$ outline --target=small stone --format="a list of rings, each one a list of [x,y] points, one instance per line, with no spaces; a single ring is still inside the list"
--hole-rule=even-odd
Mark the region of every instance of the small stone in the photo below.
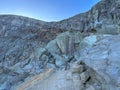
[[[55,63],[58,67],[63,66],[67,63],[66,62],[64,58],[56,54],[53,54],[53,55],[55,59]]]
[[[65,61],[61,60],[56,60],[55,63],[58,67],[59,66],[65,65]]]
[[[44,55],[40,58],[44,61],[47,60],[48,60],[48,56]]]
[[[66,80],[72,80],[72,73],[70,72],[68,72],[66,78]]]
[[[82,83],[86,83],[86,82],[90,77],[89,73],[90,72],[86,71],[82,73],[81,72],[80,76]]]
[[[82,65],[74,65],[72,68],[72,73],[82,73],[84,70],[84,66]]]

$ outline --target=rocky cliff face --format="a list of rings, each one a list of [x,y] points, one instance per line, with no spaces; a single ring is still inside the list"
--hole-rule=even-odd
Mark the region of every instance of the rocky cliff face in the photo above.
[[[0,74],[0,90],[8,90],[17,88],[21,90],[21,86],[25,86],[23,90],[31,90],[35,89],[36,90],[40,88],[46,90],[50,90],[49,86],[51,86],[51,90],[82,90],[119,90],[120,88],[119,74],[120,68],[119,61],[120,57],[119,56],[120,36],[115,34],[120,34],[120,0],[102,0],[97,4],[91,8],[91,10],[85,13],[79,14],[75,16],[68,19],[57,22],[46,22],[33,19],[25,17],[12,15],[0,15]],[[45,73],[44,71],[49,70],[49,68],[53,68],[55,72],[49,72]],[[39,77],[39,74],[42,75],[45,81],[42,81]],[[50,75],[47,80],[44,76],[51,74]],[[62,85],[63,82],[66,82],[66,85]],[[69,72],[70,73],[67,77],[66,74]],[[35,84],[37,87],[31,86]],[[54,77],[58,78],[55,81]],[[73,89],[69,87],[72,85]],[[48,86],[45,85],[47,82]],[[61,79],[61,81],[58,80]]]
[[[104,33],[108,33],[115,34],[120,32],[119,30],[120,26],[120,1],[118,0],[102,0],[98,3],[87,12],[80,14],[77,15],[73,17],[69,18],[65,20],[63,20],[57,23],[55,23],[55,27],[56,26],[63,29],[68,30],[80,30],[82,32],[87,32],[96,30],[98,32]]]

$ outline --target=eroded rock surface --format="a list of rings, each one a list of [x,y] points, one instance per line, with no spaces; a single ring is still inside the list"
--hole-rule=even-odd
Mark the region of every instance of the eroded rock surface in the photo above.
[[[40,74],[46,70],[49,70],[50,67],[56,70],[56,72],[45,80],[46,81],[38,82],[36,80],[36,85],[40,88],[45,88],[45,90],[48,90],[48,87],[43,86],[48,82],[48,86],[52,85],[51,90],[56,90],[68,88],[66,89],[71,90],[112,90],[120,90],[120,73],[119,75],[120,67],[120,62],[119,64],[120,56],[119,58],[120,52],[119,44],[120,39],[120,35],[115,35],[120,33],[120,0],[102,0],[97,4],[91,8],[91,10],[85,13],[80,14],[65,20],[58,22],[46,22],[33,19],[25,17],[12,15],[0,15],[0,73],[0,90],[9,90],[12,88],[20,85],[28,80],[29,81],[32,77]],[[82,62],[82,64],[75,64],[75,62]],[[55,77],[60,79],[55,80],[54,76]],[[66,85],[63,85],[63,82],[66,82]],[[33,90],[34,86],[29,88]],[[43,83],[43,84],[39,86],[39,83]],[[68,77],[65,75],[70,74]],[[73,84],[72,88],[69,87]]]
[[[94,36],[90,36],[83,39],[86,45],[85,49],[79,52],[81,53],[84,52],[84,56],[81,54],[80,58],[76,61],[69,64],[70,66],[71,67],[67,70],[57,70],[48,77],[43,80],[39,80],[34,82],[31,86],[25,88],[22,90],[35,90],[33,89],[40,90],[38,89],[45,90],[84,90],[118,90],[120,89],[119,82],[119,73],[120,69],[119,60],[120,59],[119,55],[120,47],[119,49],[120,41],[119,43],[120,37],[120,35],[101,35],[97,36],[96,34],[96,42],[95,41],[92,45],[91,42],[88,42],[90,39],[91,38],[95,37],[95,34]],[[88,45],[90,45],[91,43],[91,46],[87,46]],[[87,53],[86,50],[86,48],[87,49]],[[116,48],[117,47],[119,48]]]
[[[114,86],[113,89],[110,89],[112,90],[115,89],[113,90],[118,90],[120,89],[119,84],[119,76],[120,72],[119,74],[120,69],[119,64],[120,56],[119,58],[120,52],[119,52],[120,50],[119,45],[120,45],[119,41],[120,39],[120,35],[116,36],[105,36],[105,37],[103,36],[100,40],[93,44],[92,48],[89,49],[89,50],[83,58],[81,56],[81,60],[82,58],[88,66],[91,67],[100,75],[106,80],[106,85],[110,85],[110,84]],[[113,87],[109,87],[111,88]]]
[[[78,30],[82,32],[95,32],[97,31],[99,33],[103,33],[116,34],[120,33],[120,1],[118,0],[102,0],[99,2],[94,6],[87,12],[80,14],[79,14],[75,16],[61,21],[57,23],[54,23],[53,25],[62,29],[69,30]]]
[[[27,81],[26,84],[28,83],[28,85],[27,87],[24,87],[24,84],[18,87],[17,89],[20,90],[35,90],[33,89],[38,90],[89,90],[93,89],[93,90],[95,89],[100,90],[104,89],[103,85],[102,84],[103,81],[105,84],[105,80],[96,73],[95,71],[88,67],[82,62],[76,62],[71,64],[72,66],[70,70],[62,71],[53,71],[55,72],[50,74],[52,75],[49,75],[49,73],[46,73],[50,76],[43,79],[44,80],[39,79],[35,80],[36,78],[33,78],[34,81],[35,79],[34,83],[29,83],[31,81]],[[16,88],[14,89],[16,90]]]

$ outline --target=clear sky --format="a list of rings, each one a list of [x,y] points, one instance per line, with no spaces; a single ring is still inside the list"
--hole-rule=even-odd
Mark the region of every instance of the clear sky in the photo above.
[[[0,14],[12,14],[25,16],[34,18],[46,21],[58,21],[75,15],[83,12],[87,11],[100,0],[0,0]]]

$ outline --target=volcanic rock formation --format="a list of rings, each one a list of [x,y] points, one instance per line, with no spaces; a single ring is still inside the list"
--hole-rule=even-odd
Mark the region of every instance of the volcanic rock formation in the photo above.
[[[120,0],[102,0],[98,3],[87,12],[85,13],[79,14],[73,17],[57,22],[46,22],[30,18],[20,16],[12,15],[0,15],[0,90],[120,90],[120,41]]]

